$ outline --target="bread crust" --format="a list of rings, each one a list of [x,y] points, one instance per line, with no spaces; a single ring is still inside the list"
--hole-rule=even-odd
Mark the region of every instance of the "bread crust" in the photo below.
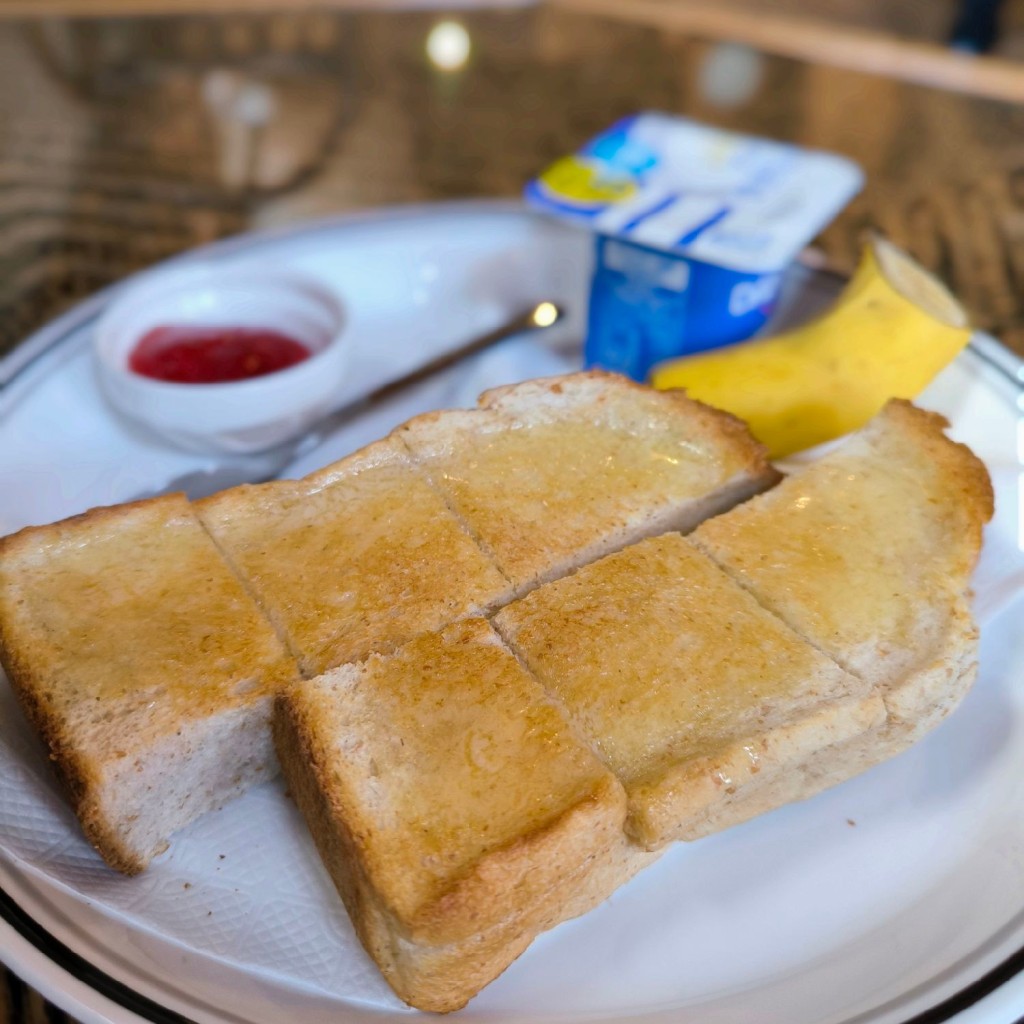
[[[906,751],[939,725],[959,704],[969,691],[977,675],[977,631],[969,621],[958,620],[958,628],[950,631],[944,642],[935,652],[933,661],[920,667],[901,681],[897,703],[887,694],[876,693],[873,698],[882,705],[883,713],[873,727],[821,747],[799,763],[742,789],[720,801],[693,832],[693,838],[712,833],[785,804],[809,798],[834,785],[870,769]]]
[[[137,874],[147,866],[151,858],[141,854],[124,843],[117,823],[110,822],[100,813],[91,797],[100,779],[94,764],[78,747],[73,736],[46,704],[34,684],[33,666],[30,659],[19,655],[16,644],[4,630],[4,617],[0,614],[0,663],[24,714],[42,742],[55,775],[81,825],[85,837],[112,869],[127,875]]]
[[[416,639],[393,656],[342,667],[319,680],[293,686],[279,698],[274,726],[283,768],[364,943],[401,996],[421,1008],[453,1008],[469,999],[468,978],[488,980],[505,968],[540,929],[562,918],[567,900],[590,900],[593,865],[621,861],[625,796],[619,783],[572,734],[558,711],[482,620],[456,624],[438,637]],[[434,707],[443,718],[436,728],[423,726],[423,709]],[[380,716],[379,728],[359,729],[369,712]],[[426,774],[444,787],[440,796],[423,787]],[[468,961],[449,976],[456,952]],[[406,694],[415,691],[416,705],[405,709]]]
[[[269,743],[247,768],[254,741],[236,742],[254,721],[266,732],[267,694],[296,674],[296,668],[203,531],[183,494],[93,510],[51,526],[29,528],[0,541],[0,661],[24,712],[48,749],[49,757],[88,838],[112,867],[127,874],[138,873],[165,845],[169,833],[237,791],[236,776],[265,778]],[[205,779],[190,775],[184,759],[197,728],[215,744],[213,721],[224,731],[221,772],[209,763]],[[161,794],[151,794],[162,767],[176,761],[181,764]],[[194,783],[194,791],[176,789],[188,780]]]
[[[945,484],[948,489],[947,499],[963,512],[969,532],[969,544],[964,547],[964,558],[958,567],[959,571],[970,575],[980,552],[983,527],[992,519],[995,509],[994,491],[991,478],[984,464],[967,445],[953,440],[945,432],[950,426],[949,421],[939,413],[922,409],[905,399],[891,399],[864,432],[871,438],[895,432],[916,443],[927,458],[942,470]]]
[[[650,834],[669,837],[671,841],[693,841],[846,781],[851,776],[837,767],[797,792],[790,786],[790,779],[804,777],[808,766],[817,763],[823,750],[845,749],[856,746],[871,750],[887,720],[884,700],[875,693],[830,703],[792,722],[736,740],[711,755],[676,767],[634,788],[632,797],[644,810],[638,841]]]
[[[634,410],[638,401],[672,409],[675,414],[699,426],[701,431],[731,447],[740,462],[752,477],[765,477],[774,482],[780,478],[779,472],[769,460],[767,447],[754,438],[745,422],[731,413],[690,397],[684,388],[653,389],[619,374],[597,368],[488,389],[479,396],[478,403],[479,408],[515,414],[528,410],[535,404],[567,397],[577,405],[592,402],[596,408],[618,401]]]

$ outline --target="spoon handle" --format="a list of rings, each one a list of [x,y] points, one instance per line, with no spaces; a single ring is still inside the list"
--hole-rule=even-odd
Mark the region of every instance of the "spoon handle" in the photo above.
[[[434,376],[467,358],[485,350],[510,337],[547,328],[553,325],[564,316],[562,310],[552,302],[542,302],[534,305],[513,317],[500,326],[440,355],[434,359],[406,374],[386,383],[355,402],[352,406],[353,411],[359,411],[363,406],[374,404]],[[345,414],[350,407],[346,406],[329,415],[328,419]],[[538,319],[538,312],[542,308],[550,313],[550,318]]]
[[[469,357],[479,353],[511,337],[548,328],[558,322],[563,316],[563,310],[552,302],[539,302],[516,314],[493,330],[477,336],[465,343],[447,351],[417,368],[382,385],[353,401],[328,414],[313,427],[310,434],[319,443],[340,427],[380,402],[429,379]]]

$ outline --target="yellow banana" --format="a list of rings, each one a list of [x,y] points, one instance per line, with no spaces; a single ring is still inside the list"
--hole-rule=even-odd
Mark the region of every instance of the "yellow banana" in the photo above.
[[[785,333],[663,363],[653,369],[651,380],[656,388],[685,388],[690,396],[733,413],[748,422],[754,435],[769,447],[772,457],[784,456],[839,436],[864,425],[892,397],[913,398],[964,348],[971,334],[965,310],[939,281],[892,244],[876,236],[867,243],[857,271],[831,307],[815,320]]]

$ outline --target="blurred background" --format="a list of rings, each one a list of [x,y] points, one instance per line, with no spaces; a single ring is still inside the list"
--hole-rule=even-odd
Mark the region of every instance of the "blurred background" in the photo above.
[[[285,0],[0,0],[0,353],[81,296],[170,254],[241,230],[371,206],[467,196],[516,196],[530,176],[624,114],[647,108],[678,111],[720,126],[834,150],[857,159],[867,171],[868,187],[818,243],[825,259],[841,270],[851,267],[863,227],[874,224],[941,274],[969,305],[979,323],[1024,348],[1024,4],[1008,0],[670,0],[556,0],[538,5],[466,4],[455,10],[349,2],[290,4]]]
[[[814,245],[820,262],[845,273],[853,267],[865,227],[879,229],[941,275],[968,305],[977,323],[1024,353],[1024,5],[1014,0],[612,0],[435,5],[266,0],[0,0],[0,355],[81,297],[174,253],[241,231],[382,205],[470,197],[518,196],[525,181],[622,115],[649,108],[683,113],[718,126],[832,150],[860,162],[868,186]],[[62,1022],[64,1016],[8,972],[0,975],[0,1022]]]

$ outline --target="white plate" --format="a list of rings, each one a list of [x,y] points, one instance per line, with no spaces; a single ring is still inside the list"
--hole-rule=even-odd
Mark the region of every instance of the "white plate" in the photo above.
[[[591,914],[549,932],[458,1016],[465,1021],[666,1021],[711,1024],[893,1024],[910,1021],[1009,1022],[1024,1012],[1024,757],[1023,635],[1015,627],[1024,588],[1024,560],[1018,544],[1018,476],[1015,405],[983,363],[967,353],[935,382],[921,402],[951,416],[955,436],[972,444],[993,470],[999,506],[977,577],[977,612],[984,626],[979,684],[954,716],[909,753],[820,796],[694,844],[677,847]],[[85,1021],[181,1020],[276,1024],[288,1014],[309,1023],[405,1020],[412,1013],[395,999],[361,950],[296,813],[278,784],[265,785],[176,835],[171,849],[138,879],[124,879],[106,870],[81,837],[4,685],[0,698],[0,957],[50,998]],[[536,219],[513,204],[475,203],[367,215],[231,241],[201,254],[231,264],[260,262],[312,272],[340,291],[351,312],[361,367],[352,389],[367,388],[498,322],[527,301],[553,297],[577,314],[545,342],[511,341],[361,419],[291,468],[299,474],[351,450],[420,409],[468,402],[484,386],[570,368],[577,358],[590,250],[586,237]],[[0,394],[0,533],[148,491],[210,462],[163,447],[112,417],[97,396],[86,349],[90,325],[110,296],[102,296],[53,324],[27,351],[47,349]],[[797,308],[808,309],[820,280],[796,280]]]

